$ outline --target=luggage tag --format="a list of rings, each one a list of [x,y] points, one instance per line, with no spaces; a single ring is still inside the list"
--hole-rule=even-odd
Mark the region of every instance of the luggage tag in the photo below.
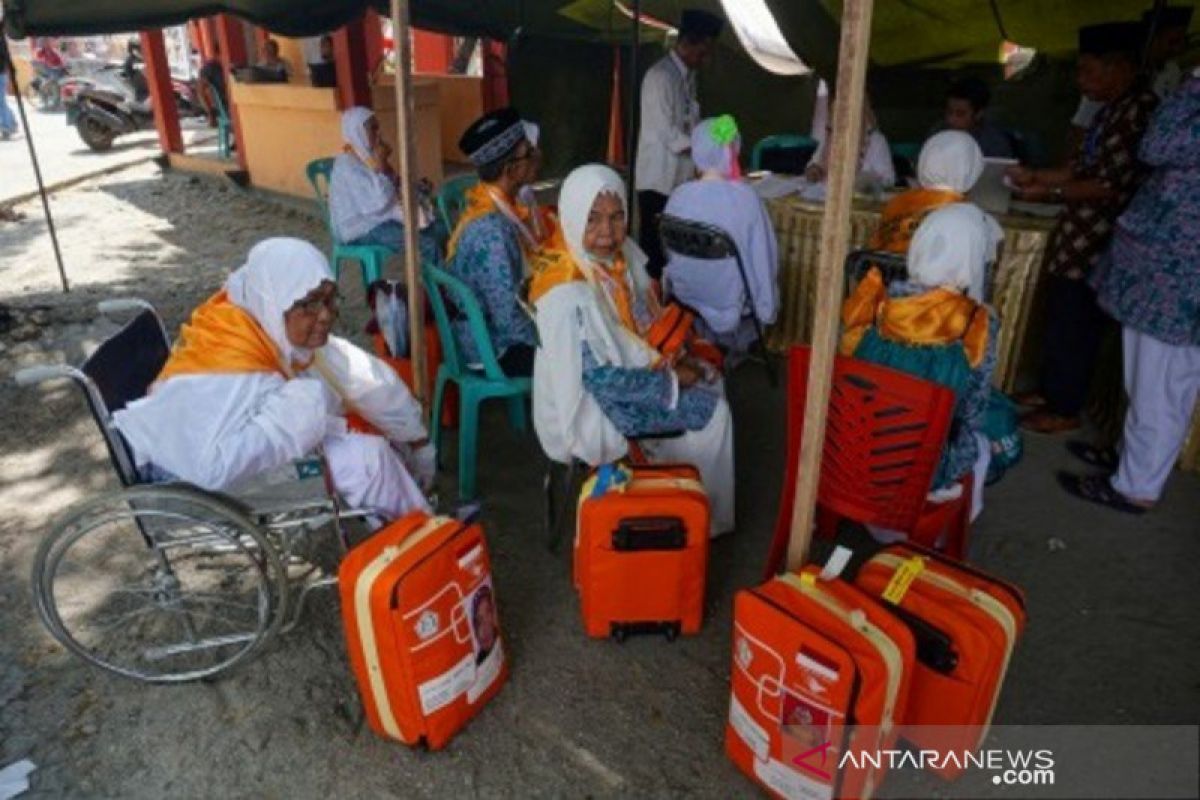
[[[851,549],[841,545],[838,545],[830,556],[825,565],[819,574],[820,580],[825,581],[831,581],[841,576],[854,554]]]
[[[912,556],[906,560],[898,567],[882,593],[882,598],[889,603],[896,605],[900,604],[916,577],[925,569],[925,559],[920,556]]]
[[[616,463],[604,463],[598,469],[590,495],[593,498],[598,498],[610,491],[623,492],[632,478],[632,474],[628,468]]]

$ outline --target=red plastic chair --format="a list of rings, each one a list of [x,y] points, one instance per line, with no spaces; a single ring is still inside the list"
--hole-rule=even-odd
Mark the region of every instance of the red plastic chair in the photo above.
[[[947,437],[956,395],[951,390],[899,371],[839,355],[835,361],[818,493],[817,536],[832,537],[841,518],[903,532],[915,543],[932,548],[941,538],[946,555],[961,559],[965,550],[971,503],[971,477],[965,478],[959,499],[936,504],[926,500]],[[773,576],[784,563],[791,524],[810,357],[808,345],[791,348],[789,358],[787,465],[774,537],[770,548],[766,573]]]

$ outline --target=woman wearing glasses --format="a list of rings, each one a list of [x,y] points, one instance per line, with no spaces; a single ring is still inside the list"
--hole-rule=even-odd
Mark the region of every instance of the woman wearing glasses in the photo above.
[[[184,326],[169,358],[146,397],[118,412],[113,419],[131,448],[140,473],[149,480],[184,480],[211,491],[230,491],[263,474],[292,468],[292,462],[322,447],[336,488],[351,507],[367,509],[385,520],[430,507],[422,491],[433,483],[435,456],[422,421],[420,406],[397,376],[384,363],[330,332],[337,315],[336,287],[326,259],[313,245],[296,239],[276,238],[257,243],[244,265],[232,273],[223,288],[199,307]],[[348,414],[363,420],[370,433],[354,432],[348,428]]]

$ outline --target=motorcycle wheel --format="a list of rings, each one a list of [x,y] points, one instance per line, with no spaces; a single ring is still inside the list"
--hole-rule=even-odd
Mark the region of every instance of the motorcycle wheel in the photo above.
[[[110,129],[92,116],[85,114],[77,119],[76,128],[81,138],[90,149],[96,152],[103,152],[111,149],[115,135]]]

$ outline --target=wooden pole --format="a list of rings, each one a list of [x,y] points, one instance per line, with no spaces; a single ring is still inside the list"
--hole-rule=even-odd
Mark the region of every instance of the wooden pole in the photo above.
[[[858,165],[866,72],[868,60],[873,0],[845,0],[843,6],[835,99],[831,113],[830,151],[826,198],[822,222],[811,357],[790,535],[787,556],[787,570],[798,570],[804,563],[811,540],[839,320],[843,286],[844,263],[848,250],[851,204]]]
[[[401,205],[404,219],[405,245],[404,253],[410,325],[410,358],[412,363],[414,396],[424,405],[428,405],[429,396],[426,377],[426,357],[424,327],[424,300],[420,267],[420,255],[418,239],[419,219],[416,197],[415,109],[411,90],[412,70],[409,18],[409,0],[391,0],[392,33],[397,61],[395,76]]]

